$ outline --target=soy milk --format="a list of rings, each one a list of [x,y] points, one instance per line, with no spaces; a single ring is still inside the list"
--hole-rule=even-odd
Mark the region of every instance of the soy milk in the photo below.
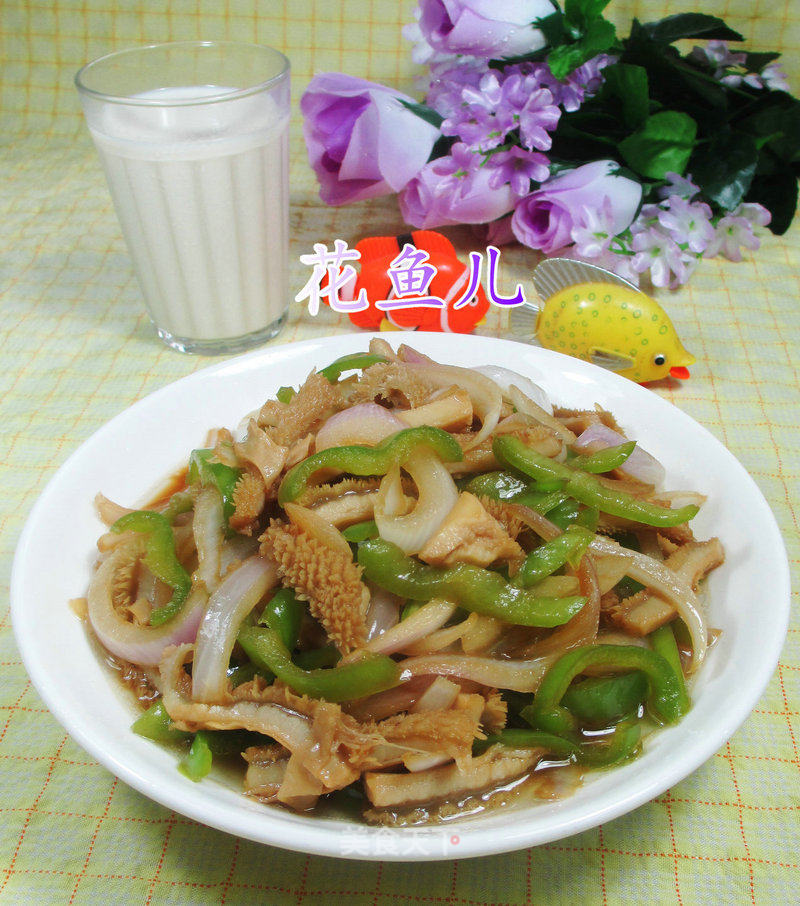
[[[202,349],[202,342],[245,336],[274,325],[277,331],[287,308],[288,204],[288,113],[280,109],[272,97],[261,94],[238,96],[209,103],[208,99],[233,90],[212,86],[194,86],[150,91],[135,97],[141,104],[108,104],[90,127],[105,170],[112,197],[152,319],[162,335]]]

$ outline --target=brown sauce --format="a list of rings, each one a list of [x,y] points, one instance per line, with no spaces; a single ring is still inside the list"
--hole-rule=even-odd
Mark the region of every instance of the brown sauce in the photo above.
[[[159,486],[152,499],[145,505],[144,509],[156,509],[166,505],[174,494],[187,489],[188,465],[178,470],[169,477]]]

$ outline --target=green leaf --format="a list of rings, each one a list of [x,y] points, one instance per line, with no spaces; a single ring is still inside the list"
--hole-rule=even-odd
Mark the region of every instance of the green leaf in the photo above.
[[[567,25],[563,13],[555,10],[552,14],[534,21],[533,26],[542,32],[547,45],[554,47],[567,43],[572,38],[577,36],[567,31]],[[518,58],[512,58],[516,61]]]
[[[616,41],[616,31],[613,24],[604,19],[597,19],[590,23],[583,37],[576,43],[557,47],[548,55],[547,62],[555,78],[561,80],[580,65],[598,54],[610,49]]]
[[[785,162],[790,163],[800,160],[800,101],[783,92],[770,92],[764,94],[760,102],[738,121],[737,126],[757,138],[768,138],[769,149]]]
[[[584,30],[589,23],[601,17],[602,12],[611,0],[566,0],[564,11],[565,18],[570,22]]]
[[[449,154],[451,148],[458,140],[457,136],[450,136],[440,135],[432,147],[429,157],[429,162]]]
[[[745,201],[761,203],[772,213],[772,220],[768,228],[775,234],[782,235],[789,227],[795,214],[798,198],[798,185],[797,178],[792,168],[776,160],[772,173],[762,175],[758,173],[753,180]]]
[[[759,72],[767,65],[777,59],[782,55],[778,52],[745,52],[745,68],[751,72]]]
[[[605,113],[591,114],[584,105],[581,110],[571,114],[562,115],[558,129],[553,135],[553,144],[549,156],[552,162],[560,163],[570,168],[590,160],[615,158],[617,145],[625,134],[620,128],[621,124],[610,115]]]
[[[639,130],[619,143],[619,149],[625,161],[637,173],[655,179],[662,179],[669,170],[683,175],[693,149],[697,130],[697,125],[691,117],[684,113],[668,110],[650,116]]]
[[[641,66],[622,63],[618,63],[604,69],[603,73],[605,80],[602,95],[615,98],[620,102],[624,123],[630,128],[636,128],[642,124],[650,112],[647,71]]]
[[[709,144],[694,154],[691,161],[691,171],[693,180],[702,190],[704,197],[720,206],[724,211],[731,211],[740,204],[751,185],[755,173],[758,160],[758,150],[752,136],[739,132],[726,131],[717,135]]]
[[[401,98],[398,98],[401,104],[424,121],[438,128],[441,126],[444,118],[433,109],[423,104],[407,101]]]
[[[641,24],[634,20],[629,37],[625,40],[620,62],[642,66],[647,71],[651,99],[659,101],[668,109],[677,109],[693,115],[704,127],[708,125],[708,105],[717,108],[716,119],[727,114],[729,90],[699,66],[682,59],[675,48],[658,42],[652,39]]]
[[[708,40],[712,39],[734,41],[743,41],[744,37],[739,33],[728,27],[723,20],[717,17],[698,13],[684,13],[670,16],[657,21],[643,24],[642,27],[651,38],[659,43],[670,44],[678,40],[689,38]]]

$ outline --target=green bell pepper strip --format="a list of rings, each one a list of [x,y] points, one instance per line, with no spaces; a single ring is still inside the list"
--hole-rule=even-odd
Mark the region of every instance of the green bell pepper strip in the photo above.
[[[312,455],[290,469],[281,483],[278,494],[279,505],[296,500],[302,493],[315,472],[324,468],[333,468],[340,471],[360,476],[384,475],[395,464],[402,464],[420,447],[429,446],[445,463],[463,460],[463,453],[458,443],[451,435],[439,428],[424,425],[400,430],[375,446],[355,445],[328,448]]]
[[[227,676],[233,689],[242,684],[253,680],[256,672],[252,664],[244,663],[227,667]]]
[[[577,455],[568,462],[570,466],[592,474],[600,474],[608,472],[620,467],[629,457],[636,446],[636,441],[629,441],[617,446],[606,448],[590,454]]]
[[[296,666],[309,670],[335,666],[341,660],[341,656],[334,645],[330,644],[320,648],[297,652],[293,656],[293,660]]]
[[[331,383],[337,383],[342,373],[352,370],[360,370],[365,369],[375,364],[388,361],[385,357],[379,354],[367,353],[354,353],[340,357],[318,372],[323,376]]]
[[[522,480],[513,472],[498,470],[477,475],[468,479],[464,487],[465,490],[477,496],[485,496],[495,500],[510,500],[530,489],[530,483]]]
[[[631,758],[637,754],[641,738],[641,728],[638,722],[621,722],[615,728],[612,734],[597,742],[582,745],[578,757],[578,761],[591,767],[607,767],[618,764]]]
[[[159,626],[171,619],[180,611],[191,589],[191,577],[178,560],[176,553],[173,532],[170,524],[164,515],[151,511],[134,511],[119,518],[111,527],[112,532],[119,533],[132,530],[146,534],[146,550],[144,561],[152,573],[160,580],[173,589],[173,597],[167,604],[152,611],[150,615],[150,625]]]
[[[368,520],[351,525],[341,531],[343,536],[349,543],[358,543],[369,539],[378,537],[379,534],[377,526],[374,520]]]
[[[424,606],[424,601],[412,601],[414,600],[405,602],[400,614],[400,622],[406,620]]]
[[[238,640],[247,655],[259,670],[265,669],[270,671],[296,693],[331,702],[341,702],[359,698],[394,687],[398,684],[401,671],[399,666],[388,655],[368,654],[358,660],[327,669],[305,670],[293,663],[289,653],[276,632],[268,628],[246,627],[239,632]]]
[[[193,782],[198,782],[208,775],[212,766],[213,756],[206,731],[198,731],[194,736],[190,749],[180,762],[178,766],[181,773]]]
[[[281,386],[276,393],[276,398],[280,403],[288,404],[296,394],[296,390],[290,386]]]
[[[162,514],[171,524],[177,516],[194,509],[194,495],[187,491],[179,491],[172,495],[166,507],[162,510]]]
[[[163,704],[162,700],[158,699],[143,712],[133,724],[131,728],[136,734],[155,741],[165,743],[182,742],[193,738],[191,733],[178,730],[174,728],[172,721]]]
[[[459,564],[450,568],[441,568],[425,565],[405,555],[399,547],[387,541],[379,539],[362,543],[358,548],[357,557],[367,579],[394,594],[415,600],[426,601],[434,597],[442,597],[457,603],[466,610],[497,618],[512,624],[541,627],[551,627],[564,624],[581,609],[586,599],[582,597],[549,598],[537,596],[534,592],[511,584],[498,573],[468,564]]]
[[[282,588],[275,593],[265,607],[259,621],[261,625],[266,626],[277,633],[286,649],[291,652],[297,646],[302,620],[306,609],[304,604],[297,598],[292,590],[287,588]]]
[[[524,587],[533,586],[568,563],[576,567],[594,537],[593,533],[579,526],[571,525],[558,537],[542,544],[528,554],[517,575],[514,580]]]
[[[593,533],[596,532],[599,522],[599,509],[588,507],[583,507],[579,512],[575,520],[575,524],[584,527]]]
[[[559,528],[563,531],[570,525],[576,522],[580,516],[581,512],[581,505],[575,500],[567,496],[561,503],[546,514],[548,519]]]
[[[550,753],[563,758],[575,756],[579,753],[579,746],[571,741],[540,730],[508,728],[488,736],[485,740],[477,740],[473,745],[473,754],[478,755],[483,753],[491,746],[497,744],[513,748],[544,748]]]
[[[570,685],[562,699],[562,703],[581,723],[598,729],[610,727],[627,717],[635,714],[647,695],[648,691],[647,677],[640,671],[613,676],[591,677]]]
[[[517,503],[531,508],[544,515],[567,499],[567,495],[559,489],[564,482],[548,482],[541,486],[537,483],[524,481],[511,471],[495,471],[475,476],[465,482],[463,489],[477,496],[485,496],[495,500]]]
[[[561,702],[574,678],[590,666],[598,666],[621,670],[640,670],[646,675],[648,682],[648,708],[653,716],[664,723],[676,723],[686,712],[689,703],[683,698],[679,681],[672,667],[662,656],[651,650],[636,646],[596,645],[576,648],[566,653],[548,669],[532,703],[521,711],[521,715],[532,727],[563,736],[571,736],[579,731],[579,722]]]
[[[203,486],[213,485],[217,489],[221,496],[223,504],[223,512],[226,522],[234,512],[235,506],[233,499],[234,489],[242,474],[242,470],[220,463],[209,461],[215,452],[210,449],[199,449],[191,451],[188,477],[189,483],[199,483]]]
[[[504,464],[536,479],[556,479],[565,481],[565,491],[579,502],[609,514],[657,527],[675,526],[688,521],[695,516],[699,508],[693,504],[674,509],[660,506],[637,498],[626,492],[609,488],[593,476],[553,460],[527,447],[517,438],[505,434],[494,438],[493,451],[497,459]]]
[[[609,766],[628,759],[636,752],[640,738],[640,729],[638,724],[619,724],[612,733],[601,742],[595,742],[579,745],[572,741],[540,730],[505,729],[482,740],[476,741],[473,746],[473,754],[478,755],[487,750],[491,745],[498,744],[513,748],[545,748],[548,754],[563,759],[569,758],[592,767]]]
[[[565,492],[560,490],[548,491],[528,490],[508,502],[526,506],[534,510],[543,515],[549,515],[553,510],[562,505],[569,500],[568,496]]]
[[[674,672],[680,688],[680,697],[683,710],[688,710],[690,703],[679,652],[674,633],[672,623],[668,623],[649,634],[649,640],[654,651],[666,660]]]
[[[630,597],[645,588],[643,584],[627,576],[623,576],[623,578],[614,586],[613,590],[620,600]]]

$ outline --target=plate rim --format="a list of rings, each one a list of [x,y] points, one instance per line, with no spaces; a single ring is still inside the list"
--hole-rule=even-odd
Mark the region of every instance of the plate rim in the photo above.
[[[689,766],[683,761],[663,766],[656,776],[601,809],[564,821],[550,821],[543,830],[522,820],[520,829],[506,824],[503,834],[490,835],[489,841],[480,841],[480,823],[458,822],[425,829],[438,830],[444,839],[438,851],[430,848],[408,860],[402,854],[380,851],[345,853],[331,845],[324,818],[303,819],[302,841],[283,837],[297,817],[274,808],[269,813],[272,834],[242,827],[238,811],[208,813],[204,796],[186,798],[179,783],[154,789],[154,781],[105,750],[76,723],[70,709],[61,706],[46,670],[24,630],[23,589],[25,559],[41,512],[46,508],[48,494],[55,493],[65,473],[86,454],[85,449],[110,432],[133,411],[150,405],[190,383],[206,381],[216,375],[259,367],[275,367],[273,359],[302,357],[314,350],[356,341],[365,345],[373,338],[392,339],[381,333],[348,332],[266,346],[241,355],[210,364],[158,388],[120,411],[85,439],[58,468],[35,500],[17,542],[10,581],[11,619],[16,643],[29,677],[50,712],[73,739],[110,772],[147,797],[202,824],[261,843],[310,854],[346,859],[397,861],[433,861],[494,855],[561,839],[589,829],[634,810],[697,770],[740,728],[758,702],[778,665],[787,632],[790,613],[790,576],[786,546],[771,507],[753,478],[726,446],[705,427],[667,399],[620,376],[562,354],[506,338],[458,335],[458,343],[495,346],[517,345],[563,368],[568,365],[603,375],[603,381],[646,397],[657,407],[667,407],[689,421],[730,461],[759,501],[774,537],[781,572],[774,579],[779,589],[780,612],[776,614],[770,639],[772,643],[735,711],[724,722],[724,740],[719,732],[695,741]],[[413,339],[435,343],[441,334],[416,332]],[[458,845],[447,846],[447,836],[457,830]],[[409,829],[392,829],[391,834],[401,834]]]

